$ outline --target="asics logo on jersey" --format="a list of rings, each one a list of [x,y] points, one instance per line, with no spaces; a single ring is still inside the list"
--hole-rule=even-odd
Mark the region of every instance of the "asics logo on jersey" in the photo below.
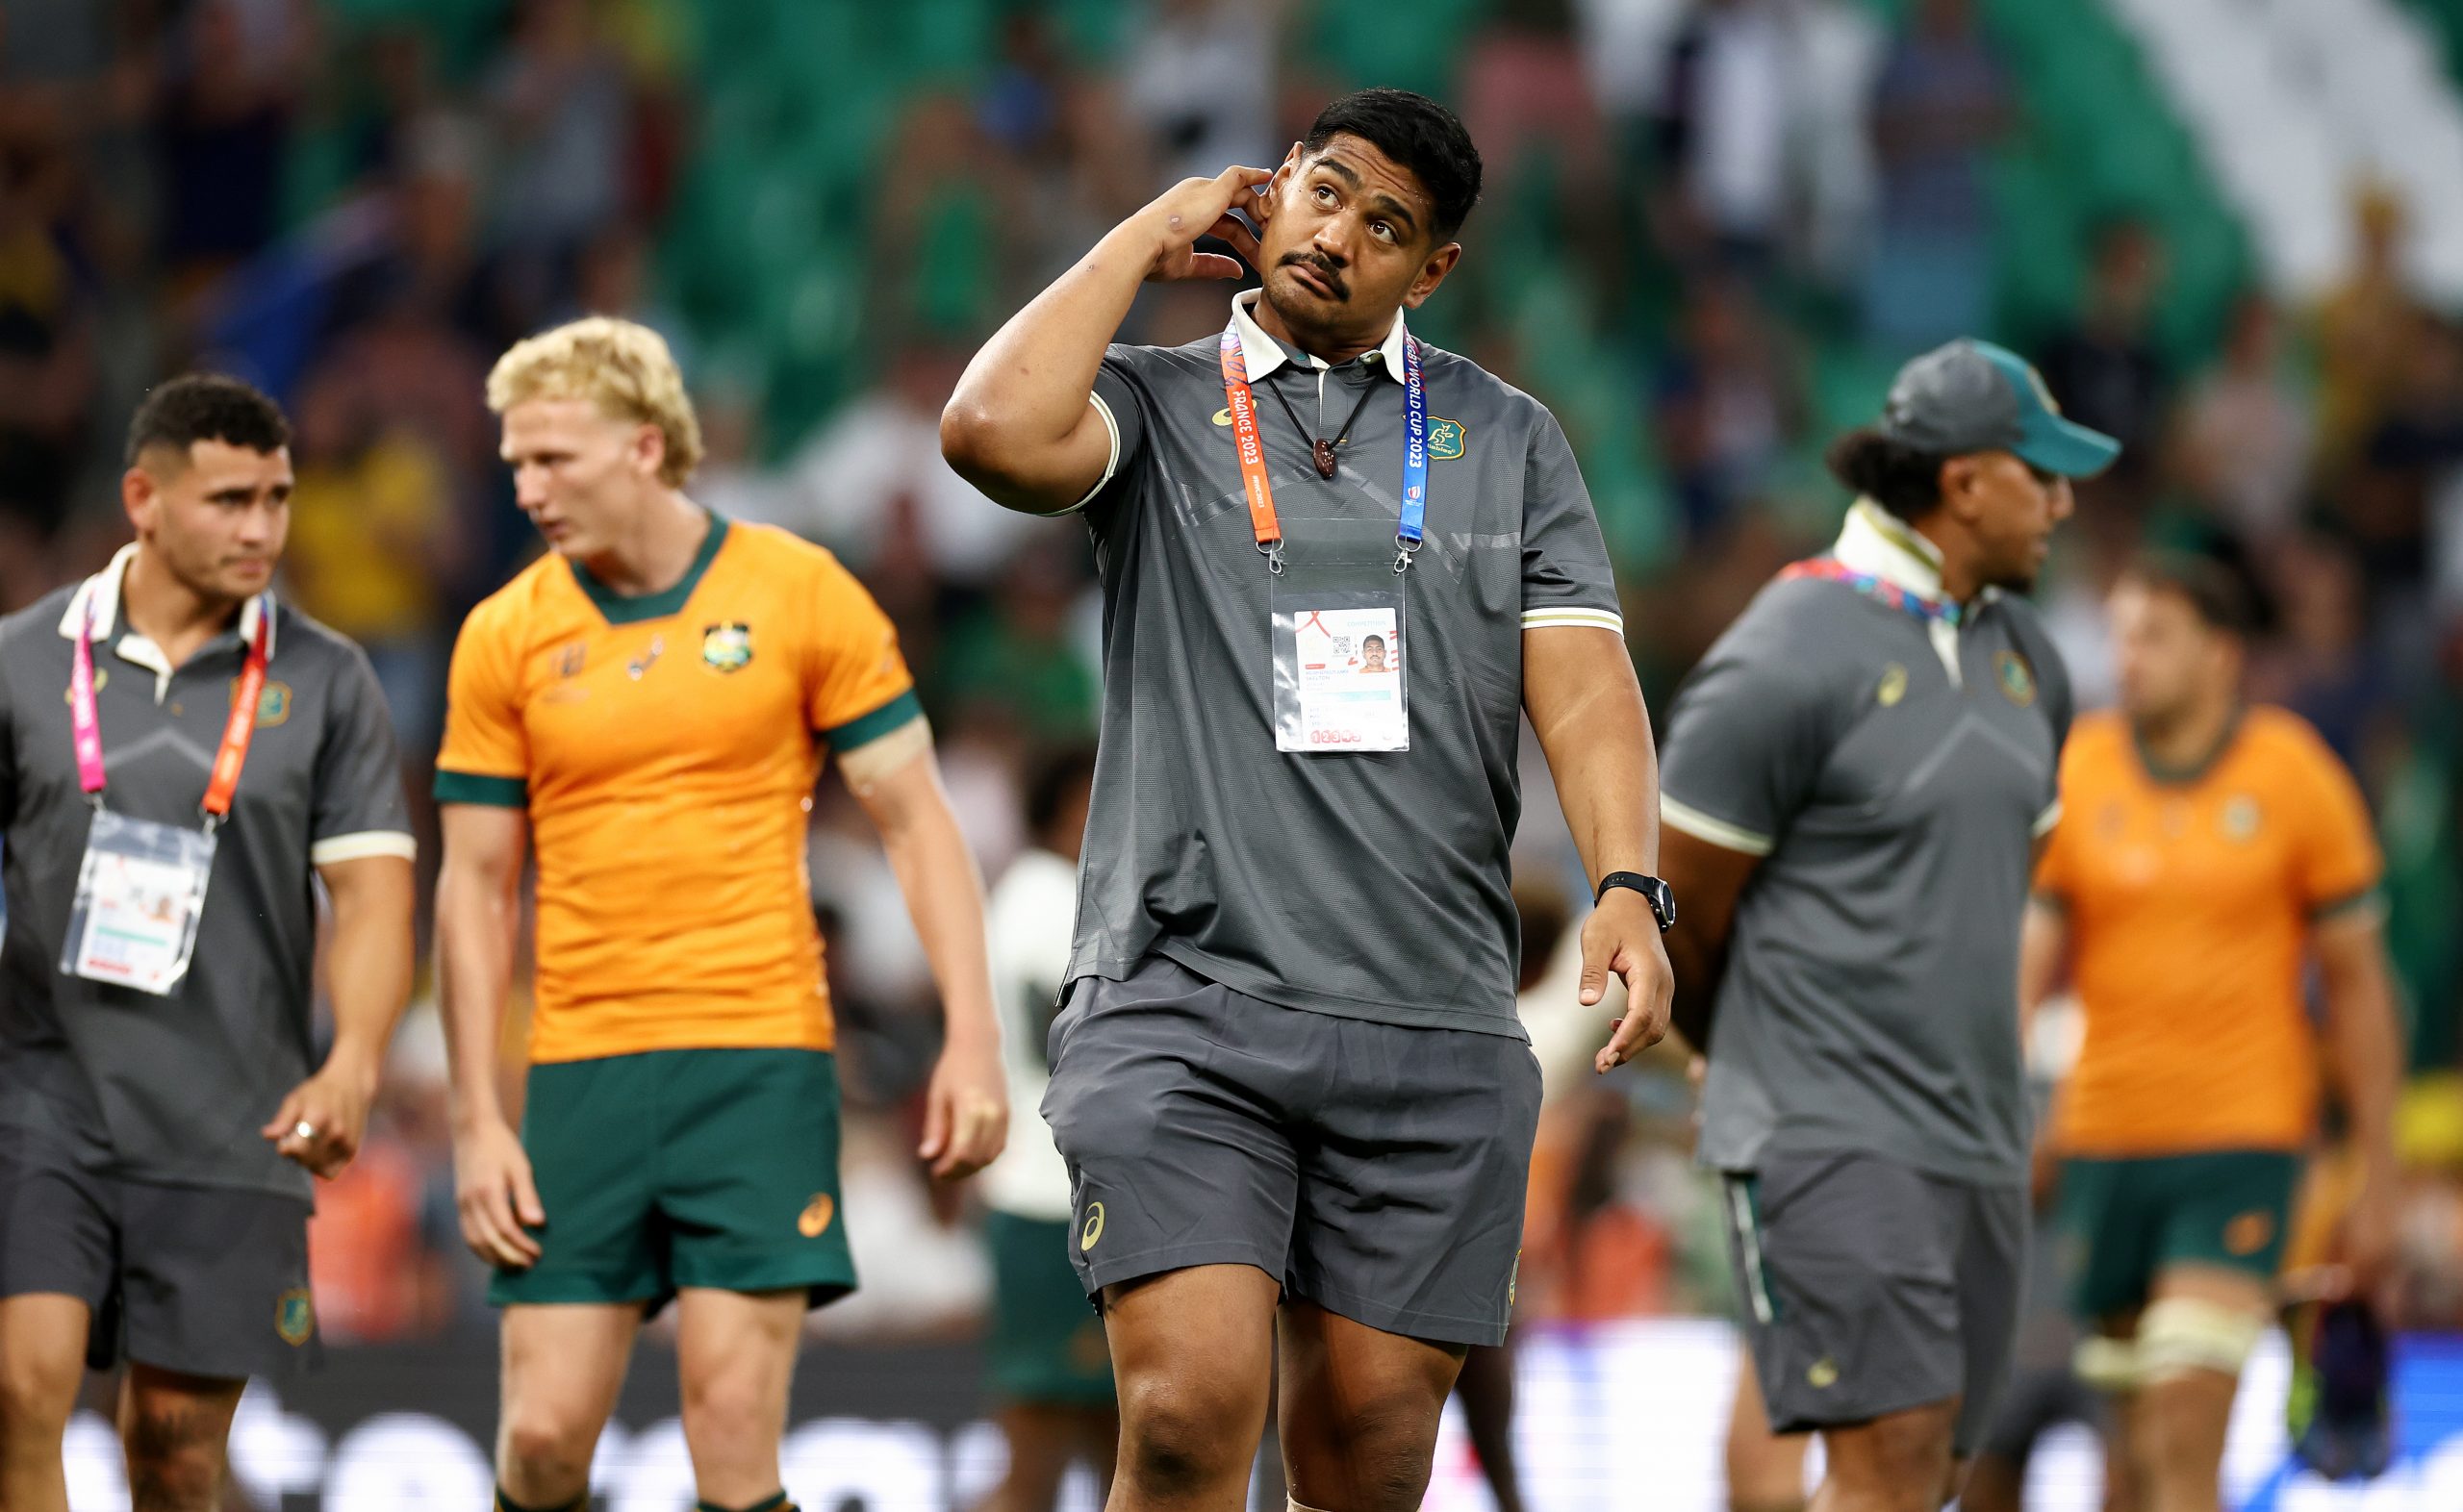
[[[653,638],[643,656],[628,661],[627,668],[629,676],[636,681],[641,680],[659,659],[663,653],[664,647],[663,636]]]

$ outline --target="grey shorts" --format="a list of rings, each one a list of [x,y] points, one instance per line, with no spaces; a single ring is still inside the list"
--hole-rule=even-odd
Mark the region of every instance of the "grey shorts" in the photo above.
[[[96,1172],[47,1150],[16,1130],[0,1129],[0,1297],[54,1292],[84,1299],[90,1308],[88,1363],[99,1371],[128,1360],[184,1373],[224,1379],[288,1373],[317,1358],[316,1322],[308,1280],[307,1227],[312,1206],[304,1200],[267,1192],[163,1186]]]
[[[1285,1294],[1383,1331],[1446,1343],[1498,1345],[1507,1333],[1521,1241],[1526,1185],[1541,1094],[1536,1059],[1522,1040],[1469,1031],[1395,1026],[1275,1006],[1206,980],[1164,958],[1148,957],[1124,980],[1079,978],[1050,1034],[1052,1079],[1041,1107],[1070,1169],[1076,1218],[1070,1254],[1084,1291],[1203,1264],[1250,1264],[1280,1279]]]
[[[1756,1368],[1772,1428],[1783,1433],[1850,1425],[1934,1402],[1959,1400],[1953,1452],[1965,1459],[1980,1446],[2009,1374],[2021,1303],[2028,1219],[2024,1188],[1973,1185],[1927,1174],[1876,1154],[1839,1152],[1819,1155],[1773,1154],[1755,1172],[1726,1173],[1724,1185],[1731,1253]]]

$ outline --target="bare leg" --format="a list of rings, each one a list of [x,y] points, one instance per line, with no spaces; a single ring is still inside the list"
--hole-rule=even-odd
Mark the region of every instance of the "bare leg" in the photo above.
[[[2133,1407],[2132,1439],[2136,1476],[2145,1512],[2217,1512],[2221,1505],[2220,1471],[2238,1382],[2237,1372],[2199,1368],[2158,1369],[2139,1389]],[[2165,1271],[2155,1281],[2150,1305],[2170,1299],[2192,1299],[2260,1319],[2266,1315],[2268,1300],[2266,1285],[2251,1274],[2216,1266],[2183,1266]]]
[[[1304,1301],[1287,1302],[1281,1321],[1281,1431],[1290,1498],[1304,1506],[1344,1512],[1409,1512],[1418,1507],[1428,1483],[1440,1413],[1463,1362],[1464,1346],[1438,1344],[1383,1332]]]
[[[26,1294],[0,1300],[0,1507],[36,1512],[68,1512],[63,1452],[64,1429],[73,1414],[83,1378],[90,1321],[89,1305],[80,1298],[61,1294]]]
[[[1190,1268],[1104,1289],[1104,1298],[1121,1415],[1117,1469],[1107,1504],[1110,1512],[1237,1512],[1245,1504],[1249,1476],[1264,1423],[1272,1373],[1273,1322],[1281,1283],[1260,1270],[1238,1264]]]
[[[638,1304],[519,1304],[505,1308],[501,1327],[502,1382],[498,1455],[498,1479],[506,1495],[527,1506],[559,1507],[586,1495],[595,1448],[621,1388],[642,1315]]]
[[[1117,1413],[1100,1408],[1041,1402],[1015,1402],[1003,1407],[996,1416],[1008,1448],[1008,1467],[1002,1481],[980,1505],[978,1512],[1052,1512],[1060,1484],[1072,1461],[1084,1457],[1096,1471],[1099,1486],[1107,1493],[1120,1427]]]
[[[1810,1512],[1938,1512],[1953,1481],[1952,1439],[1958,1403],[1953,1399],[1903,1411],[1850,1427],[1826,1429],[1823,1434],[1827,1464],[1825,1478],[1810,1503]]]
[[[1511,1338],[1498,1348],[1472,1348],[1465,1357],[1454,1389],[1462,1406],[1465,1426],[1498,1512],[1522,1512],[1523,1505],[1513,1447],[1514,1387],[1514,1351]]]
[[[723,1506],[749,1506],[775,1495],[782,1487],[779,1454],[787,1421],[789,1389],[808,1298],[807,1289],[801,1287],[753,1294],[687,1287],[678,1293],[678,1359],[683,1399],[683,1425],[701,1499]]]
[[[133,1512],[220,1512],[227,1471],[227,1438],[245,1380],[195,1376],[132,1364],[122,1383],[120,1413]]]
[[[1806,1461],[1811,1443],[1810,1434],[1776,1435],[1770,1430],[1751,1355],[1741,1354],[1725,1451],[1729,1512],[1804,1512]]]

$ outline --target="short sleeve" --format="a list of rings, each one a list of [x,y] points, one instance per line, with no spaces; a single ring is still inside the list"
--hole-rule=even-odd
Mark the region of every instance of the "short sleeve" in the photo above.
[[[1757,856],[1769,854],[1797,814],[1810,803],[1829,748],[1829,696],[1817,678],[1806,675],[1801,652],[1790,652],[1749,609],[1747,617],[1721,639],[1681,687],[1671,710],[1662,768],[1662,819],[1671,827],[1724,848]]]
[[[1522,522],[1522,626],[1526,629],[1563,625],[1600,627],[1622,633],[1621,607],[1605,543],[1590,496],[1570,445],[1556,417],[1542,408],[1527,452]]]
[[[2076,824],[2059,822],[2061,816],[2069,810],[2068,796],[2073,774],[2073,757],[2067,755],[2062,759],[2055,796],[2047,812],[2052,822],[2039,831],[2045,842],[2030,886],[2034,900],[2058,908],[2069,908],[2076,883]]]
[[[1084,510],[1110,489],[1116,479],[1134,470],[1133,465],[1142,455],[1147,432],[1141,391],[1123,346],[1116,344],[1108,349],[1100,367],[1089,401],[1107,431],[1109,441],[1108,459],[1101,479],[1068,513]]]
[[[336,680],[316,764],[312,803],[311,860],[317,867],[378,855],[412,859],[416,853],[405,800],[400,754],[383,692],[364,652],[352,645],[347,662]]]
[[[809,721],[834,751],[841,756],[901,728],[923,715],[892,622],[861,584],[832,556],[821,556],[809,600],[813,617],[807,635],[806,685]]]
[[[467,619],[456,641],[448,674],[447,704],[434,791],[437,801],[526,808],[530,758],[521,701],[518,648],[497,626],[490,605],[483,605]]]
[[[2323,741],[2312,736],[2302,742],[2299,756],[2306,800],[2299,807],[2302,822],[2296,863],[2298,885],[2312,919],[2323,920],[2374,905],[2384,867],[2371,818],[2357,783]]]

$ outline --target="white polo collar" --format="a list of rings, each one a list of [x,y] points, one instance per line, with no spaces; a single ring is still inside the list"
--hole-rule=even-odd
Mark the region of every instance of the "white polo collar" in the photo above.
[[[1232,301],[1232,321],[1240,341],[1244,362],[1252,383],[1258,382],[1291,360],[1291,355],[1256,321],[1252,313],[1263,290],[1251,289],[1235,295]],[[1405,346],[1408,337],[1404,313],[1398,310],[1393,323],[1380,348],[1382,372],[1393,382],[1406,384]],[[1309,366],[1323,371],[1330,365],[1321,359],[1301,352],[1298,359]]]
[[[90,607],[93,616],[91,634],[96,643],[110,643],[121,600],[126,570],[140,548],[134,542],[120,548],[103,570],[86,579],[72,594],[58,627],[61,637],[75,640]],[[237,628],[243,643],[255,638],[260,618],[271,601],[270,593],[259,593],[246,600]],[[275,653],[275,632],[280,619],[276,617],[266,628],[267,658]]]
[[[1869,574],[1903,591],[1930,600],[1942,597],[1942,553],[1935,543],[1869,499],[1859,498],[1851,507],[1832,553],[1849,570]]]

